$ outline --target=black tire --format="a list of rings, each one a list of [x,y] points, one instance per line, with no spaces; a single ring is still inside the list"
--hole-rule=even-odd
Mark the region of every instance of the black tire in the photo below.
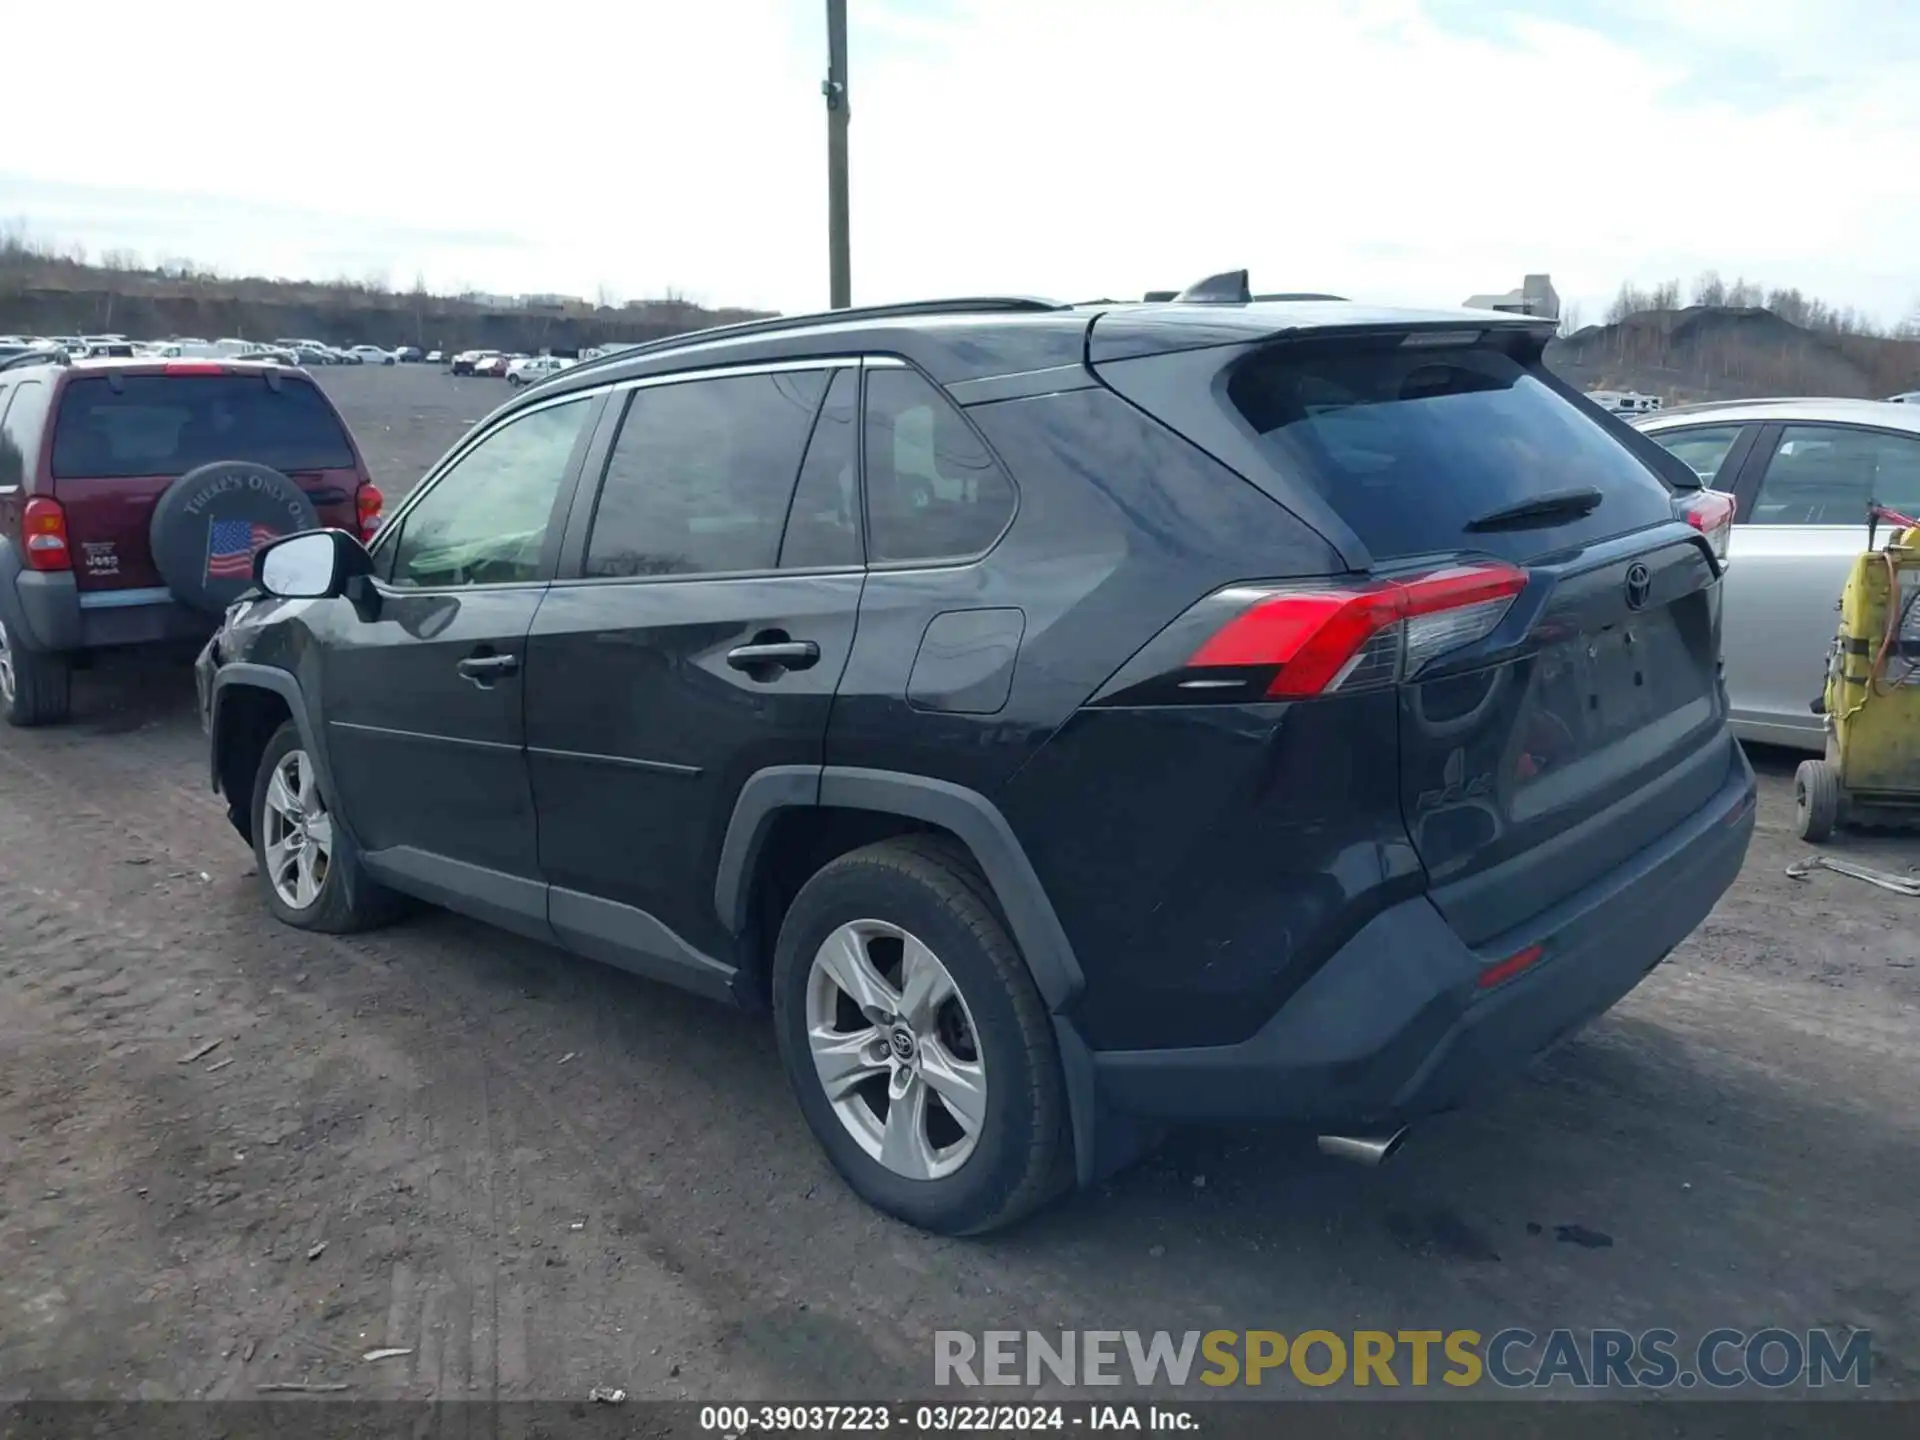
[[[235,543],[248,543],[251,536],[283,536],[318,527],[319,520],[312,501],[291,478],[270,467],[241,459],[203,464],[178,478],[157,501],[150,521],[149,540],[154,563],[175,599],[207,614],[220,614],[252,584],[251,563],[237,563],[225,572],[215,572],[215,537],[227,535],[215,525],[241,527]]]
[[[1799,837],[1811,843],[1821,843],[1830,837],[1840,819],[1842,807],[1841,789],[1836,769],[1827,760],[1807,760],[1798,765],[1795,777],[1796,829]]]
[[[71,704],[71,664],[64,655],[17,648],[13,636],[0,625],[0,703],[9,724],[20,729],[61,723],[69,719]]]
[[[275,770],[288,754],[305,749],[297,725],[289,719],[273,734],[264,751],[254,780],[250,816],[259,885],[268,906],[277,919],[293,927],[328,933],[348,933],[374,928],[397,919],[405,907],[402,898],[370,878],[362,868],[350,836],[336,821],[332,828],[331,854],[315,900],[298,909],[281,896],[271,875],[268,853],[267,795]],[[322,791],[319,797],[331,814],[332,799]]]
[[[1052,1025],[1030,973],[997,911],[990,888],[963,848],[937,837],[909,837],[871,845],[838,858],[814,875],[797,895],[780,928],[773,968],[773,1006],[782,1060],[804,1116],[834,1165],[853,1190],[874,1207],[927,1231],[948,1235],[979,1234],[1011,1224],[1048,1200],[1071,1182],[1072,1146],[1064,1085]],[[816,1070],[809,1044],[806,993],[816,954],[841,925],[871,919],[898,927],[924,942],[948,971],[971,1018],[973,1039],[986,1076],[986,1108],[972,1152],[952,1173],[936,1179],[908,1179],[869,1155],[837,1115]]]

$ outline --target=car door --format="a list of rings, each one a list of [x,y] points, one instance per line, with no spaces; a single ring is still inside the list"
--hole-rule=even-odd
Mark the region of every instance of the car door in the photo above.
[[[376,576],[362,596],[333,603],[321,633],[322,710],[335,787],[370,871],[400,888],[544,938],[549,936],[525,748],[523,671],[527,633],[555,564],[574,482],[599,399],[573,397],[515,414],[460,448],[383,530],[375,548]]]
[[[1873,500],[1910,513],[1920,502],[1920,435],[1841,424],[1785,424],[1765,426],[1738,486],[1740,504],[1730,548],[1723,645],[1734,721],[1749,738],[1818,748],[1824,731],[1811,703],[1820,695],[1837,624],[1838,601],[1855,557],[1868,546],[1867,506]]]
[[[609,400],[603,479],[581,488],[559,577],[540,605],[528,643],[528,751],[552,925],[563,942],[586,954],[711,993],[724,992],[732,978],[731,935],[714,908],[714,877],[723,838],[744,780],[763,767],[820,765],[830,706],[852,642],[864,575],[856,482],[858,366],[809,363],[642,382]]]

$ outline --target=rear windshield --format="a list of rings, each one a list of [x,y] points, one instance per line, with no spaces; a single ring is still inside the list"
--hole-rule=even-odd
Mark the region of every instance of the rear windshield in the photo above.
[[[343,426],[323,396],[308,382],[283,377],[276,392],[263,377],[243,375],[126,375],[116,385],[104,376],[72,379],[62,394],[51,457],[54,479],[109,478],[183,474],[203,464],[225,460],[252,460],[285,472],[354,468],[353,452]]]
[[[1672,517],[1666,489],[1628,449],[1514,358],[1494,348],[1404,349],[1397,343],[1375,347],[1293,345],[1272,350],[1241,367],[1229,382],[1228,395],[1282,472],[1311,482],[1376,558],[1400,557],[1461,548],[1492,550],[1528,549],[1615,534]],[[1470,521],[1527,500],[1579,488],[1598,489],[1604,500],[1587,518],[1508,537],[1464,531]]]

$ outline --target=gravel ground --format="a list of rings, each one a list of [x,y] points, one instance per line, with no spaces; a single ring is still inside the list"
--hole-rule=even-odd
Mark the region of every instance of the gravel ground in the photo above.
[[[932,1331],[944,1328],[1571,1328],[1870,1327],[1876,1394],[1920,1390],[1919,952],[1912,901],[1830,873],[1791,881],[1790,757],[1764,756],[1760,828],[1745,873],[1703,928],[1622,1005],[1487,1108],[1431,1122],[1378,1172],[1321,1160],[1292,1135],[1185,1133],[1111,1184],[1060,1203],[1012,1233],[970,1243],[928,1238],[873,1214],[836,1182],[787,1096],[767,1024],[438,912],[352,940],[305,936],[267,918],[246,852],[209,792],[188,674],[160,663],[121,663],[81,676],[73,726],[0,737],[0,1398],[243,1397],[272,1382],[346,1383],[355,1397],[573,1397],[600,1383],[659,1398],[866,1397],[931,1393]],[[413,370],[323,373],[394,494],[506,393],[502,385]],[[1916,840],[1885,836],[1836,847],[1892,870],[1920,861]]]

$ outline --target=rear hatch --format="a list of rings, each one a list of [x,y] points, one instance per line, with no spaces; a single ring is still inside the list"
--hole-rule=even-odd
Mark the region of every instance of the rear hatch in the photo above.
[[[1327,537],[1367,566],[1364,575],[1257,589],[1254,619],[1192,663],[1280,661],[1270,698],[1312,697],[1393,684],[1399,693],[1399,780],[1404,823],[1430,878],[1432,899],[1470,945],[1510,931],[1620,864],[1712,798],[1732,757],[1718,678],[1718,563],[1708,539],[1678,513],[1674,493],[1605,426],[1574,403],[1537,368],[1538,341],[1522,335],[1382,331],[1232,349],[1213,373],[1212,406],[1168,405],[1198,445],[1235,456],[1254,482],[1305,517],[1346,534]],[[1103,377],[1151,411],[1159,385],[1136,359],[1097,367]]]
[[[355,530],[357,485],[366,477],[347,429],[326,397],[304,376],[208,362],[175,362],[161,369],[74,371],[65,378],[54,426],[50,460],[53,493],[65,513],[77,587],[83,591],[138,589],[164,585],[150,551],[149,533],[155,504],[179,476],[214,461],[245,460],[265,464],[289,476],[312,500],[322,524]]]

